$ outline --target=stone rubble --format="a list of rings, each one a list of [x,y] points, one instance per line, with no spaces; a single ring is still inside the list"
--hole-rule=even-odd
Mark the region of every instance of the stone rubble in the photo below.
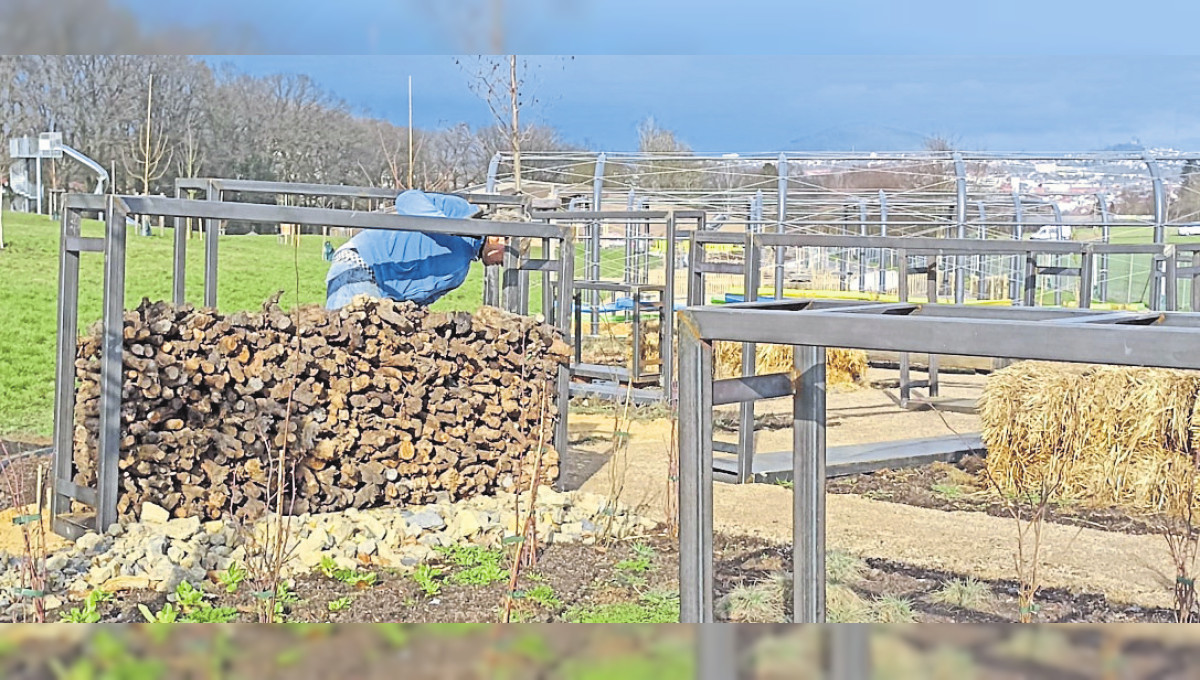
[[[279,531],[280,519],[267,518],[247,528],[222,520],[202,522],[197,517],[173,518],[163,508],[147,503],[141,508],[141,522],[113,525],[106,534],[87,533],[71,547],[47,556],[47,600],[61,607],[66,599],[79,599],[95,588],[113,592],[142,589],[171,592],[184,580],[196,585],[235,565],[248,568],[256,549]],[[315,570],[325,557],[332,558],[340,568],[389,568],[409,572],[432,557],[436,547],[469,544],[498,547],[504,538],[518,533],[515,495],[501,494],[406,508],[384,508],[287,517],[281,522],[288,536],[284,577],[294,577]],[[545,486],[538,489],[536,524],[541,544],[592,544],[604,537],[623,539],[650,533],[657,523],[612,503],[604,496],[579,492],[562,493]],[[0,553],[0,620],[20,620],[30,604],[13,593],[20,586],[19,557]],[[521,524],[525,521],[527,494],[522,500]]]

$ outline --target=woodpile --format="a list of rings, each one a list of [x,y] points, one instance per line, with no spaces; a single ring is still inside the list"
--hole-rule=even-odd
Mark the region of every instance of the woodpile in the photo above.
[[[451,500],[530,484],[540,444],[542,482],[557,478],[558,456],[550,445],[557,416],[554,387],[558,366],[569,359],[569,349],[555,327],[489,307],[476,313],[434,313],[412,304],[361,298],[337,313],[306,306],[289,314],[278,308],[278,295],[257,313],[228,313],[146,300],[125,315],[119,515],[135,516],[145,500],[166,508],[175,516],[256,518],[274,507],[282,487],[285,511],[292,514]],[[78,345],[75,451],[76,483],[95,485],[99,413],[100,335],[97,327]]]

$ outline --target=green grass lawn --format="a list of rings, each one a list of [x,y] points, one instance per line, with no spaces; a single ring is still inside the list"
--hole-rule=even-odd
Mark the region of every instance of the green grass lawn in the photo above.
[[[1135,255],[1113,254],[1108,258],[1109,286],[1109,300],[1118,303],[1146,303],[1149,298],[1151,257],[1147,255]],[[1153,242],[1153,228],[1149,226],[1141,227],[1124,226],[1110,228],[1110,244],[1147,244]],[[1176,227],[1169,227],[1165,229],[1166,242],[1171,243],[1200,243],[1200,237],[1180,237]],[[1074,237],[1078,240],[1100,240],[1103,234],[1099,228],[1081,228],[1074,231]],[[1179,285],[1178,298],[1183,306],[1190,295],[1190,282],[1185,280]]]
[[[4,213],[5,250],[0,250],[0,435],[23,438],[46,437],[52,433],[53,380],[56,325],[59,225],[47,218],[19,213]],[[267,297],[283,289],[283,305],[324,303],[326,263],[322,256],[324,237],[304,236],[298,246],[280,244],[275,236],[222,236],[219,247],[218,306],[223,312],[258,308]],[[137,237],[131,230],[127,239],[126,308],[136,307],[144,296],[154,300],[170,298],[172,233],[169,229],[160,237],[156,228],[152,237]],[[102,254],[83,253],[81,266],[79,316],[81,333],[100,318],[102,291]],[[476,310],[482,299],[482,266],[475,263],[465,284],[438,301],[432,308],[442,310]],[[187,300],[199,304],[203,294],[203,241],[195,237],[189,242],[187,266]],[[84,236],[102,236],[100,222],[86,221],[83,226]],[[337,246],[345,239],[329,239]]]

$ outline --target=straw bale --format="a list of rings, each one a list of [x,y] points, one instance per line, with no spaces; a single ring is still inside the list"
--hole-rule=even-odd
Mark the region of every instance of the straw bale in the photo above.
[[[1031,488],[1041,479],[1061,479],[1061,496],[1106,504],[1113,503],[1141,511],[1162,512],[1173,508],[1194,472],[1192,463],[1200,446],[1200,415],[1196,398],[1200,393],[1200,372],[1160,369],[1021,362],[993,374],[988,380],[980,413],[989,474],[1006,489]]]
[[[828,385],[841,386],[857,386],[865,376],[868,368],[867,355],[866,351],[840,348],[829,348],[826,353],[826,381]],[[756,374],[760,375],[793,371],[794,359],[792,347],[788,345],[769,345],[761,344],[756,346]],[[725,342],[715,342],[713,359],[715,377],[719,379],[741,376],[742,360],[741,343]]]

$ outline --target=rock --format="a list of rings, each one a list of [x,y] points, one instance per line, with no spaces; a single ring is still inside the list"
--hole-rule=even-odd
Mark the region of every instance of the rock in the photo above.
[[[225,546],[227,539],[224,533],[219,532],[217,533],[209,533],[208,536],[209,544],[213,546]]]
[[[213,520],[203,523],[202,527],[205,533],[211,535],[224,534],[225,524],[222,520]]]
[[[345,542],[354,532],[356,528],[353,522],[345,517],[336,517],[331,521],[327,530],[328,535],[332,537],[335,545]]]
[[[134,590],[142,590],[150,588],[150,579],[145,576],[117,576],[103,581],[99,588],[104,591],[109,592],[116,592]]]
[[[49,572],[60,572],[69,564],[69,558],[67,552],[60,552],[52,555],[45,560],[45,569]]]
[[[99,586],[118,576],[119,564],[115,562],[110,562],[111,563],[92,569],[86,577],[87,583],[92,586]]]
[[[559,492],[548,486],[543,486],[538,488],[537,493],[537,500],[536,504],[539,506],[563,508],[571,504],[571,496],[567,493]]]
[[[145,554],[152,557],[156,557],[165,554],[169,541],[166,536],[158,535],[151,538],[144,543],[145,549]]]
[[[584,533],[584,528],[582,522],[572,522],[561,526],[554,536],[555,542],[571,543],[580,541]]]
[[[582,528],[583,533],[590,534],[594,535],[594,534],[598,533],[599,527],[590,520],[584,520],[580,523]]]
[[[164,561],[157,564],[150,571],[148,575],[149,580],[155,584],[154,588],[157,592],[161,592],[165,593],[174,591],[178,585],[189,577],[188,571],[180,567],[169,562]]]
[[[407,519],[408,523],[420,528],[424,531],[439,530],[446,526],[445,522],[441,514],[433,510],[425,510],[414,514]]]
[[[170,515],[167,510],[156,504],[150,502],[146,502],[142,504],[141,517],[141,522],[145,524],[166,524],[170,519]]]
[[[325,550],[330,541],[330,535],[322,528],[316,528],[297,545],[294,554],[295,559],[303,566],[309,568],[317,566],[325,555]]]
[[[419,538],[418,541],[421,545],[432,547],[439,547],[445,545],[449,545],[443,539],[444,534],[438,533],[427,533]]]
[[[75,541],[75,548],[84,553],[88,553],[96,549],[99,544],[104,540],[104,535],[89,532],[81,536]]]
[[[113,537],[117,537],[122,536],[125,532],[125,526],[119,523],[115,523],[110,525],[107,531],[107,535]]]
[[[51,594],[44,597],[43,600],[43,605],[46,610],[51,610],[60,608],[63,604],[63,600],[59,597]]]
[[[170,561],[178,565],[187,553],[179,545],[170,545],[167,550],[167,556]]]
[[[366,530],[373,538],[383,540],[387,534],[388,529],[381,520],[371,514],[362,514],[357,519],[359,526]]]
[[[360,565],[354,558],[345,556],[339,556],[334,558],[334,562],[339,569],[353,570],[357,569]]]
[[[166,535],[174,539],[183,540],[191,537],[200,531],[201,525],[199,517],[194,516],[170,520],[166,524]]]
[[[464,508],[455,515],[447,531],[451,540],[456,542],[470,538],[483,531],[488,522],[487,513],[481,511]]]
[[[357,553],[364,555],[374,555],[378,550],[378,544],[376,540],[372,539],[368,539],[359,543],[357,546]]]

